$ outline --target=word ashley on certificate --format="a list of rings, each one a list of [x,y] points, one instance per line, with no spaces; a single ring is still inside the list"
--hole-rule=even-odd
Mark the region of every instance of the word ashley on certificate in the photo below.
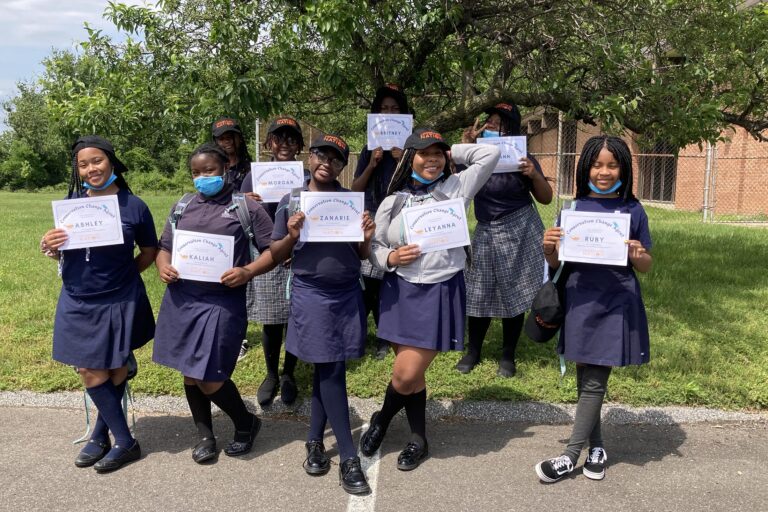
[[[234,236],[212,234],[181,230],[176,230],[173,237],[172,265],[178,272],[181,279],[210,282],[220,282],[222,274],[233,267]]]
[[[368,114],[367,119],[367,147],[371,151],[379,147],[386,151],[396,147],[402,149],[408,136],[411,135],[413,126],[413,116],[408,114]]]
[[[362,217],[364,206],[364,192],[310,192],[302,191],[300,198],[300,209],[306,216],[300,234],[300,241],[305,242],[323,241],[328,242],[348,242],[363,241]]]
[[[406,238],[409,244],[418,244],[423,253],[470,245],[470,240],[463,198],[457,198],[403,209],[404,222],[406,227]]]
[[[263,202],[268,203],[277,203],[294,188],[303,186],[304,182],[304,174],[303,163],[299,161],[288,161],[276,162],[255,162],[251,163],[252,188],[254,192],[261,196]]]
[[[499,146],[501,154],[500,158],[496,167],[494,173],[520,172],[519,159],[527,157],[527,140],[525,136],[506,136],[504,137],[478,138],[477,143],[482,144]]]
[[[118,199],[117,195],[99,196],[99,197],[52,201],[52,205],[55,227],[67,230],[68,238],[61,248],[62,250],[104,246],[120,244],[124,243]]]
[[[563,210],[561,220],[561,224],[564,231],[564,238],[560,241],[559,260],[564,261],[623,266],[627,264],[628,248],[626,242],[629,238],[630,222],[631,215],[619,213],[600,213]]]

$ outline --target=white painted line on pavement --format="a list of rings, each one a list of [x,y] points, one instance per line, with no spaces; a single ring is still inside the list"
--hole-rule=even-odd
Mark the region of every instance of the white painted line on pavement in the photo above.
[[[373,512],[375,508],[377,485],[378,471],[380,456],[380,450],[377,450],[372,457],[365,457],[358,450],[358,455],[361,460],[361,466],[363,471],[366,475],[371,490],[370,494],[362,496],[354,495],[350,495],[347,510],[347,512]],[[362,427],[362,433],[367,431],[369,424],[365,423]]]

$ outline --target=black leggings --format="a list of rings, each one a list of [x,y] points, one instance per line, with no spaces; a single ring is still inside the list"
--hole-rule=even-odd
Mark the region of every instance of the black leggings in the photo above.
[[[564,453],[575,464],[579,457],[584,445],[588,439],[591,447],[603,447],[603,442],[601,432],[601,409],[607,389],[607,385],[612,367],[592,365],[577,365],[577,385],[579,398],[576,411],[573,429],[570,440]]]

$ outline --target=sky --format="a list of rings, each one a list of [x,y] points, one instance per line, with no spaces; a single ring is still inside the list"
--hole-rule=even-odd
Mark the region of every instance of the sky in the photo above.
[[[82,24],[87,21],[92,27],[103,30],[105,34],[116,35],[116,30],[102,15],[109,2],[105,0],[0,0],[0,83],[0,101],[16,95],[16,82],[32,80],[44,70],[41,61],[55,49],[73,49],[77,42],[88,38]],[[119,0],[127,4],[144,4],[144,0]],[[6,129],[0,112],[0,131]]]

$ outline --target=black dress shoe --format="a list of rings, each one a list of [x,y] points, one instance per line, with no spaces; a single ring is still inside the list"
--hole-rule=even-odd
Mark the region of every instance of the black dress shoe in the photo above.
[[[276,376],[268,375],[259,386],[256,397],[258,402],[262,407],[270,405],[273,401],[278,391],[279,380]]]
[[[194,446],[192,453],[192,457],[193,461],[199,464],[209,461],[215,458],[217,454],[215,438],[210,438],[206,437],[201,439],[201,441]]]
[[[134,444],[129,448],[125,448],[118,445],[115,445],[106,456],[97,462],[93,466],[97,473],[105,473],[117,470],[129,463],[140,459],[141,455],[141,450],[138,441],[134,440]]]
[[[355,457],[346,460],[341,463],[339,471],[340,484],[347,493],[354,494],[365,494],[370,492],[370,487],[362,470],[359,457]]]
[[[241,456],[250,452],[254,441],[261,427],[261,420],[255,415],[251,414],[253,421],[250,431],[240,432],[242,431],[236,431],[234,440],[225,447],[224,452],[227,456]]]
[[[360,447],[361,453],[367,457],[371,457],[380,447],[386,433],[385,429],[380,425],[376,423],[376,419],[379,413],[379,411],[373,413],[368,428],[361,438]]]
[[[307,474],[315,476],[324,475],[329,472],[331,465],[330,459],[326,455],[324,445],[321,441],[310,441],[305,444],[307,452],[307,457],[303,465],[304,468]]]
[[[423,447],[417,443],[412,441],[407,444],[405,449],[399,454],[397,464],[397,469],[404,471],[409,471],[417,468],[420,464],[428,455],[428,445],[425,440]]]
[[[463,374],[469,374],[479,362],[479,357],[470,353],[466,353],[455,366],[456,370]]]
[[[383,340],[379,340],[377,346],[374,356],[376,360],[381,360],[385,359],[389,351],[389,342]]]
[[[103,458],[109,451],[111,447],[110,441],[103,442],[91,439],[78,455],[75,461],[75,465],[81,468],[90,467]],[[95,450],[93,451],[86,451],[87,448]]]
[[[497,375],[501,377],[508,378],[515,376],[516,372],[516,366],[515,361],[502,359],[499,364],[499,367],[497,371]]]
[[[287,374],[283,374],[280,378],[280,390],[281,400],[284,404],[289,405],[293,404],[297,397],[298,392],[296,383],[293,375]]]

